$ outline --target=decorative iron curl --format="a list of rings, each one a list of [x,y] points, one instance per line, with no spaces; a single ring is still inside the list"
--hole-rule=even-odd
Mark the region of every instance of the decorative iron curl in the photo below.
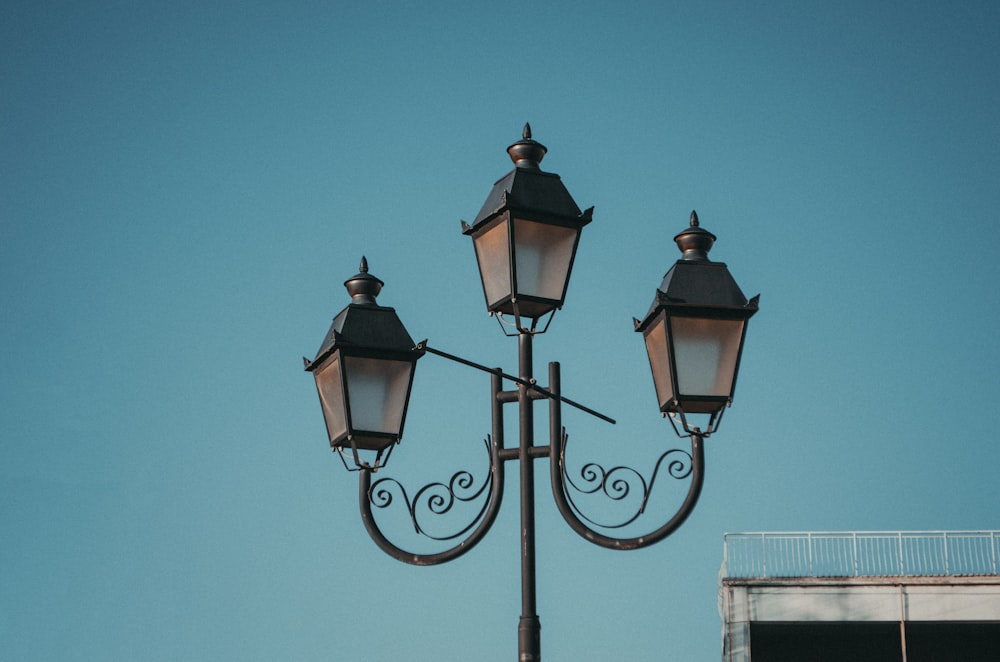
[[[640,490],[641,499],[638,509],[623,522],[608,524],[597,521],[586,515],[581,508],[573,499],[570,489],[563,490],[567,501],[577,515],[588,523],[606,529],[621,529],[633,523],[644,513],[662,466],[667,459],[666,472],[671,478],[682,480],[690,476],[693,469],[693,460],[691,454],[681,449],[672,449],[659,456],[648,482],[640,472],[633,468],[621,465],[606,469],[596,463],[585,464],[580,471],[581,485],[574,482],[566,466],[564,454],[560,464],[564,484],[581,494],[594,494],[600,491],[612,501],[623,501],[636,489]],[[563,432],[563,450],[569,437]]]
[[[453,534],[442,536],[432,535],[421,523],[420,518],[421,512],[439,516],[448,514],[456,504],[472,502],[478,499],[492,486],[493,472],[489,471],[486,479],[481,486],[475,489],[475,479],[470,472],[462,470],[455,473],[447,482],[434,482],[420,488],[411,500],[405,488],[398,480],[388,477],[380,479],[372,484],[368,492],[368,500],[375,508],[384,509],[389,507],[394,503],[393,491],[398,490],[407,510],[415,530],[419,534],[436,541],[450,541],[465,535],[482,519],[489,505],[489,499],[486,499],[476,515],[468,525]],[[491,446],[491,441],[487,438],[484,442],[489,453]]]

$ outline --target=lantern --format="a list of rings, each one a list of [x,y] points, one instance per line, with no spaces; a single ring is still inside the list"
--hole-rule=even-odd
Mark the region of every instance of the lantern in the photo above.
[[[393,309],[377,305],[375,298],[385,283],[368,273],[367,260],[362,258],[360,272],[344,283],[353,301],[336,316],[315,358],[311,361],[305,360],[305,369],[314,374],[331,447],[342,453],[349,449],[356,467],[376,467],[388,460],[388,450],[401,439],[416,362],[424,352],[414,348],[414,343]],[[361,461],[359,450],[376,452],[374,464]]]
[[[643,333],[660,410],[665,414],[678,413],[686,430],[690,432],[685,414],[706,414],[710,416],[707,432],[714,430],[724,410],[732,401],[748,319],[757,311],[759,295],[748,301],[723,263],[709,261],[707,254],[717,237],[701,228],[696,213],[692,212],[689,228],[673,238],[683,254],[666,274],[647,315],[641,322],[636,320],[636,331]]]
[[[510,146],[507,151],[516,168],[497,182],[472,225],[463,222],[463,233],[472,236],[488,311],[492,314],[512,314],[519,329],[523,328],[522,318],[532,319],[532,329],[537,319],[563,306],[582,227],[591,221],[592,208],[582,213],[556,174],[543,172],[538,165],[548,150],[532,139],[530,125],[525,124],[522,140]]]

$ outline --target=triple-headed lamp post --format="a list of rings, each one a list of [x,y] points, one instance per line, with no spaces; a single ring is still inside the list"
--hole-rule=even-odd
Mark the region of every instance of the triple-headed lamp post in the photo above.
[[[539,168],[547,149],[532,139],[528,125],[521,140],[507,148],[515,168],[497,182],[472,225],[462,222],[463,233],[472,236],[488,311],[499,320],[505,334],[518,336],[519,362],[517,377],[413,341],[394,311],[375,302],[383,283],[369,273],[364,257],[358,274],[344,282],[352,301],[335,318],[315,358],[304,365],[315,377],[330,443],[349,470],[359,471],[359,503],[364,526],[378,546],[396,559],[419,566],[447,562],[471,550],[488,533],[501,507],[506,461],[519,462],[521,522],[522,611],[518,629],[519,662],[540,661],[540,629],[535,597],[534,461],[549,459],[551,488],[557,508],[572,529],[591,542],[612,549],[636,549],[656,543],[677,529],[694,509],[704,481],[703,439],[716,432],[724,410],[731,404],[748,319],[757,311],[757,297],[747,301],[724,264],[707,258],[716,236],[701,228],[693,211],[689,227],[673,238],[683,253],[666,274],[647,315],[634,326],[644,337],[660,411],[670,419],[678,436],[691,438],[692,453],[673,448],[662,454],[651,479],[640,481],[642,506],[625,522],[611,526],[594,524],[573,500],[573,492],[598,493],[617,500],[621,496],[617,468],[606,471],[590,462],[580,488],[569,477],[564,459],[568,437],[562,427],[561,405],[566,404],[608,421],[614,421],[561,395],[559,363],[549,363],[548,387],[539,386],[533,375],[532,340],[545,330],[564,301],[582,228],[591,221],[592,208],[582,213],[558,177]],[[458,541],[443,551],[428,554],[409,552],[387,539],[377,524],[371,507],[386,508],[393,502],[389,488],[405,489],[391,477],[372,482],[372,474],[385,465],[393,448],[400,442],[417,360],[427,352],[491,374],[492,433],[488,438],[489,474],[477,490],[468,471],[457,472],[448,483],[434,483],[403,499],[417,532],[438,541]],[[617,537],[596,529],[617,529],[632,523],[643,513],[661,463],[669,456],[668,473],[676,479],[692,478],[684,503],[662,525],[639,537]],[[444,514],[457,502],[484,500],[473,521],[452,536],[432,536],[422,528],[417,512],[421,494],[432,501],[431,513]],[[519,414],[519,446],[507,449],[504,444],[503,405],[517,403]],[[543,398],[549,402],[549,444],[535,445],[534,402]],[[439,490],[432,498],[425,495],[430,487]],[[505,381],[517,387],[504,391]]]

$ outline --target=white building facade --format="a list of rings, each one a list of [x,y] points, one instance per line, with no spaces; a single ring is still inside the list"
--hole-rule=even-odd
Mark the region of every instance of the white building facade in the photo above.
[[[723,624],[723,662],[825,662],[836,660],[895,662],[994,662],[1000,659],[1000,531],[936,532],[859,532],[733,533],[725,535],[723,564],[720,574],[719,609]]]

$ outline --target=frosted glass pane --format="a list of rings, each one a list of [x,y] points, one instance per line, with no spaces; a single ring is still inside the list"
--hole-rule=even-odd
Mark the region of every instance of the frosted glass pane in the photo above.
[[[328,432],[331,442],[335,442],[347,434],[347,427],[342,378],[340,368],[340,358],[336,354],[332,360],[325,363],[322,368],[316,370],[314,374]]]
[[[678,389],[682,395],[689,396],[700,395],[728,397],[732,390],[733,378],[741,340],[744,321],[675,317],[670,320],[677,371]]]
[[[488,307],[511,294],[509,237],[508,232],[508,222],[504,221],[473,239]]]
[[[515,245],[517,294],[524,296],[533,296],[561,301],[573,253],[577,231],[571,228],[548,225],[522,219],[515,219],[514,234]]]
[[[410,378],[410,372],[413,366],[411,362],[353,357],[345,357],[348,394],[351,410],[352,427],[356,431],[361,430],[394,434],[398,434],[401,426]]]
[[[660,313],[656,321],[645,332],[644,337],[645,341],[659,406],[661,410],[673,400],[673,390],[670,375],[670,363],[669,346],[667,342],[664,313]]]

